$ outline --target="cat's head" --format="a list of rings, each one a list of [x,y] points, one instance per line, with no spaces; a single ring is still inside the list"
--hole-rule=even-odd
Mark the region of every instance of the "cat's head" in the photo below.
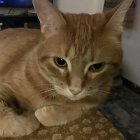
[[[111,11],[107,12],[108,13],[90,15],[86,14],[63,14],[55,8],[46,0],[32,0],[39,19],[41,24],[41,29],[44,39],[41,43],[39,53],[39,58],[40,70],[43,76],[53,85],[57,92],[57,93],[65,96],[72,100],[78,100],[83,98],[87,96],[96,95],[107,92],[111,85],[112,78],[116,72],[119,68],[122,61],[121,37],[122,33],[122,24],[124,20],[125,15],[132,1],[133,0],[125,0],[117,7]]]

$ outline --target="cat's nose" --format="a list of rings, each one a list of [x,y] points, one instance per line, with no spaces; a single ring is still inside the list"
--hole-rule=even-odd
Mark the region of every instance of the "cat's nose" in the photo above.
[[[70,92],[74,95],[78,95],[81,91],[81,89],[79,88],[70,88]]]

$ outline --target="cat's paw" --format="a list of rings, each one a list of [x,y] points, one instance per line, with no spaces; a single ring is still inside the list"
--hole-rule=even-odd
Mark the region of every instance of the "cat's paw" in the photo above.
[[[45,107],[44,107],[40,109],[38,109],[35,113],[36,118],[37,118],[42,125],[47,126],[53,126],[66,124],[68,121],[67,117],[66,116],[64,110],[62,113],[61,110],[59,107],[55,106],[47,106]]]
[[[36,118],[34,117],[36,116],[30,115],[21,116],[19,115],[20,116],[14,115],[8,115],[10,116],[5,116],[5,118],[1,119],[0,122],[0,136],[3,137],[19,137],[31,134],[34,131],[38,128],[39,128],[40,124]]]

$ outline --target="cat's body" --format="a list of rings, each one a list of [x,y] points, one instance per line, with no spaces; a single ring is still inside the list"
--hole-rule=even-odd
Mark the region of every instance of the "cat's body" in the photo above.
[[[1,87],[2,85],[6,88],[10,88],[14,93],[16,98],[21,100],[21,104],[25,97],[25,102],[30,106],[32,106],[32,101],[34,102],[35,98],[39,100],[39,94],[36,94],[37,91],[34,89],[37,87],[33,87],[33,86],[28,75],[32,78],[31,74],[32,75],[35,68],[32,67],[37,67],[33,64],[35,60],[32,60],[33,52],[35,49],[40,39],[41,34],[39,30],[34,30],[16,29],[6,29],[8,30],[1,31],[0,34],[0,38],[1,42],[0,47],[0,61],[1,59],[0,68],[0,83]],[[29,66],[33,68],[28,68],[29,63],[33,63]],[[31,102],[29,97],[34,98]],[[38,102],[36,101],[35,101],[36,104]],[[38,77],[37,73],[36,74]]]
[[[66,110],[63,111],[64,115],[67,114],[66,111],[69,110],[70,114],[68,112],[69,120],[73,120],[81,115],[82,115],[80,111],[78,114],[77,110],[73,111],[70,111],[69,103],[75,108],[78,104],[83,112],[84,108],[90,108],[99,104],[100,98],[102,102],[104,97],[106,97],[108,89],[110,88],[110,80],[109,82],[109,86],[105,87],[107,88],[106,92],[100,96],[98,95],[99,100],[88,97],[83,99],[79,101],[72,101],[65,97],[61,95],[56,96],[52,94],[53,90],[52,84],[45,79],[39,71],[37,55],[39,46],[44,37],[38,29],[33,30],[33,29],[8,29],[0,32],[0,38],[1,42],[0,47],[0,62],[1,60],[0,67],[0,99],[2,103],[2,107],[0,107],[0,111],[2,114],[1,119],[4,124],[0,124],[0,130],[4,128],[6,123],[9,126],[11,122],[11,127],[8,127],[8,131],[5,129],[6,132],[0,131],[0,135],[5,136],[20,136],[28,134],[35,129],[32,128],[38,128],[39,124],[35,118],[33,114],[34,111],[45,106],[56,105],[62,105],[61,109],[63,110],[63,105],[68,105],[68,109],[66,106]],[[26,120],[22,119],[24,123],[16,129],[16,122],[21,123],[16,117],[21,117],[21,115],[25,113],[25,118],[30,118],[25,112],[32,113],[32,118]],[[8,113],[6,108],[11,109],[14,115],[11,116],[13,120],[5,121],[9,119],[3,118],[3,114]],[[67,118],[60,116],[62,119],[61,121],[53,122],[49,121],[46,125],[50,126],[56,123],[56,124],[67,123]],[[5,110],[3,107],[3,102],[6,106]],[[29,125],[31,120],[31,124],[35,124],[35,126]],[[12,128],[15,124],[15,130],[12,130]],[[50,119],[51,117],[51,112],[49,109]],[[91,103],[94,99],[96,102]],[[57,118],[58,116],[58,112],[56,112]],[[31,119],[34,118],[32,123]],[[30,128],[30,129],[28,128],[28,124]],[[19,129],[23,127],[23,129]],[[52,108],[47,107],[50,109]],[[78,109],[79,111],[79,106]]]
[[[10,136],[14,137],[26,135],[32,132],[38,128],[40,123],[46,126],[64,124],[79,117],[89,109],[98,105],[107,97],[111,86],[113,77],[119,68],[122,60],[121,37],[121,25],[125,14],[131,2],[131,0],[126,1],[119,7],[110,13],[90,15],[86,14],[75,15],[67,14],[62,14],[55,9],[52,5],[44,0],[40,2],[37,0],[33,0],[35,8],[41,23],[41,29],[42,33],[37,29],[35,30],[31,29],[9,29],[0,32],[0,135],[5,137]]]

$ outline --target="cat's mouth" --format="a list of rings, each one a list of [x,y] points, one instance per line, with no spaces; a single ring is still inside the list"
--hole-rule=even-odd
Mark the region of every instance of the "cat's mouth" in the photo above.
[[[69,91],[71,90],[67,89],[69,88],[63,89],[56,87],[55,87],[57,94],[63,95],[64,96],[71,100],[79,100],[84,98],[85,97],[86,97],[84,93],[84,91],[79,92],[77,95],[71,94],[73,93]]]
[[[68,88],[64,89],[56,88],[56,92],[59,94],[64,96],[71,100],[75,101],[80,100],[87,97],[88,96],[90,96],[95,95],[93,94],[97,92],[97,90],[93,91],[89,93],[86,92],[85,89],[80,92],[76,95],[72,94],[72,92],[70,92],[70,90]]]

